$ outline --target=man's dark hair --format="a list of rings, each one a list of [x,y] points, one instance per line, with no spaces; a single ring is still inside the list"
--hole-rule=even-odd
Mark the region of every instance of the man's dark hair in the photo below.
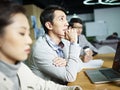
[[[66,14],[66,13],[65,9],[57,5],[51,5],[47,7],[46,7],[42,13],[41,13],[40,17],[40,21],[45,31],[45,33],[48,33],[48,29],[46,28],[45,23],[48,21],[52,23],[53,23],[54,16],[54,12],[57,10],[61,10],[62,11]]]
[[[69,26],[73,27],[74,23],[78,23],[83,24],[82,20],[79,18],[71,18],[69,22]]]
[[[116,32],[114,32],[113,35],[118,36],[118,33]]]

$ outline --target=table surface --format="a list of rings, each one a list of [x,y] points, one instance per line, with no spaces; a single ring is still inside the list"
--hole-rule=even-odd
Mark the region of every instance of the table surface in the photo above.
[[[78,85],[82,87],[83,89],[84,90],[120,90],[120,82],[109,83],[99,84],[95,84],[91,83],[91,82],[84,72],[84,70],[82,70],[82,71],[78,73],[77,78],[74,82],[72,82],[68,83],[68,86]],[[99,54],[94,57],[96,59],[100,59],[104,60],[103,66],[101,67],[111,68],[112,66],[113,61],[114,57],[115,54],[111,54],[113,53],[109,54]]]

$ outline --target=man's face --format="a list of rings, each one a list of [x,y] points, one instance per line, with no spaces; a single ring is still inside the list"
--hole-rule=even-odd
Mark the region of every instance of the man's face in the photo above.
[[[66,14],[62,11],[60,10],[56,10],[54,13],[54,17],[52,27],[52,32],[53,34],[52,35],[56,36],[58,38],[64,38],[65,36],[65,31],[68,30],[68,22],[66,18]]]
[[[77,22],[73,24],[73,28],[76,28],[77,29],[77,33],[79,36],[82,32],[83,25],[79,23],[77,23]]]

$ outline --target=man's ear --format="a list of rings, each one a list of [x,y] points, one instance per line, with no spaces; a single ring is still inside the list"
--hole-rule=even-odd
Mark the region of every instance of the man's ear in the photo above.
[[[54,26],[50,23],[52,22],[46,22],[45,25],[49,30],[52,30],[52,26]]]

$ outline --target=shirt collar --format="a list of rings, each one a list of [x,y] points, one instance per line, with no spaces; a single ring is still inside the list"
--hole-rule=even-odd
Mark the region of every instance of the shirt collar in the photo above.
[[[55,44],[49,36],[49,35],[46,34],[46,39],[48,43],[50,46],[51,48],[52,46],[53,50],[63,49],[62,48],[64,47],[64,43],[62,41],[58,44],[60,45]]]
[[[21,65],[21,62],[18,63],[14,65],[15,64],[10,64],[6,63],[1,60],[0,61],[0,67],[1,65],[0,71],[2,72],[7,76],[11,77],[16,75],[18,70]]]

